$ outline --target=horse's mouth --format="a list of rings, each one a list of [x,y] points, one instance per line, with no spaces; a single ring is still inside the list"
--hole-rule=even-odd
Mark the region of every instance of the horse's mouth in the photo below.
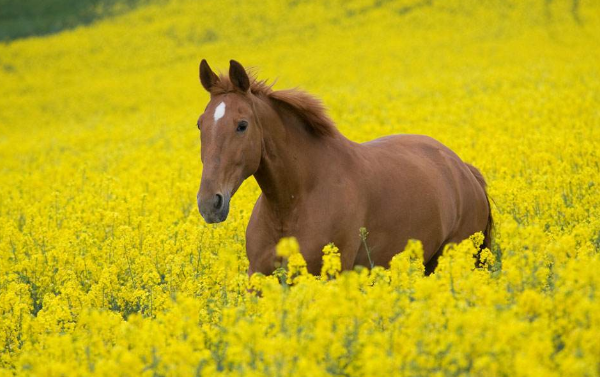
[[[207,224],[215,224],[223,222],[227,219],[228,215],[228,209],[227,212],[223,212],[216,214],[201,214]]]

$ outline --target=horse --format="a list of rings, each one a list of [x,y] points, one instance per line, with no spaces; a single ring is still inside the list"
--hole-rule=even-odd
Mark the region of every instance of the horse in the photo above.
[[[406,134],[387,136],[361,144],[352,141],[342,135],[328,115],[320,100],[299,89],[276,90],[264,80],[260,80],[237,61],[231,59],[228,76],[215,74],[206,61],[202,59],[199,69],[200,82],[211,98],[197,123],[200,133],[202,172],[200,188],[197,197],[199,212],[207,223],[218,223],[226,220],[232,198],[244,180],[253,175],[262,192],[255,204],[246,231],[246,249],[249,262],[249,276],[254,273],[271,274],[283,262],[276,254],[276,245],[282,237],[296,237],[310,273],[319,275],[322,262],[322,248],[332,242],[339,248],[342,270],[350,270],[357,266],[389,266],[392,257],[404,249],[410,238],[422,241],[425,270],[432,273],[446,244],[459,242],[480,231],[484,233],[484,247],[490,247],[493,221],[484,178],[478,169],[464,162],[449,148],[428,136]],[[361,228],[368,229],[368,240],[364,243],[359,234]]]

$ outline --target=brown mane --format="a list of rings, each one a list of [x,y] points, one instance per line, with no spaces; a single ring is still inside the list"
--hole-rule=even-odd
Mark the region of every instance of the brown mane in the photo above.
[[[337,129],[334,123],[328,115],[322,101],[308,93],[299,89],[273,90],[272,88],[275,82],[268,84],[266,80],[258,80],[254,72],[247,70],[248,75],[250,79],[250,92],[255,95],[259,96],[261,95],[288,106],[297,115],[301,118],[314,134],[321,136],[333,136],[338,133]],[[218,81],[211,88],[211,94],[224,94],[234,92],[238,90],[231,81],[228,76],[221,74]]]

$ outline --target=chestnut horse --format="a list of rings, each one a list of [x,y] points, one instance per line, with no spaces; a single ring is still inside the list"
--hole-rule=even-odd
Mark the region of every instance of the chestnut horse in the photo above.
[[[321,102],[309,94],[296,89],[275,91],[264,81],[258,81],[235,60],[230,61],[229,77],[216,75],[204,59],[200,65],[200,82],[210,94],[210,101],[197,123],[201,133],[201,157],[203,169],[197,200],[200,213],[208,224],[222,222],[227,218],[231,199],[244,180],[253,175],[262,191],[254,207],[246,232],[246,248],[250,266],[249,273],[271,274],[279,261],[274,248],[282,237],[295,236],[310,273],[320,273],[323,247],[332,241],[340,250],[342,267],[346,271],[357,265],[376,265],[387,266],[394,255],[403,250],[409,239],[422,240],[427,271],[432,271],[437,263],[437,258],[446,244],[458,242],[481,230],[485,236],[484,246],[489,246],[493,223],[484,179],[476,168],[462,161],[453,151],[430,137],[418,135],[394,135],[359,144],[342,136],[326,113]],[[359,235],[361,226],[368,230],[368,254]]]

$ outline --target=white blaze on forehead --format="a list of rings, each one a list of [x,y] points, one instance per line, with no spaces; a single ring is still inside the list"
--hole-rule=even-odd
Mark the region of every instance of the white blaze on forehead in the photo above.
[[[216,122],[223,117],[225,113],[226,105],[224,102],[221,102],[216,108],[214,114],[214,121]]]

